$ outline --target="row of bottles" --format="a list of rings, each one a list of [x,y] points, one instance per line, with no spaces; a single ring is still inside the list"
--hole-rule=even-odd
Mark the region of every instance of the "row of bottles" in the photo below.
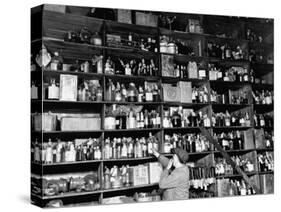
[[[247,68],[242,67],[238,66],[232,66],[228,68],[222,68],[215,64],[210,64],[209,62],[208,66],[209,74],[209,78],[210,80],[219,81],[223,81],[230,82],[228,81],[235,82],[248,82],[253,80],[252,73],[253,75],[252,71],[248,72]]]
[[[86,142],[78,145],[73,142],[66,142],[59,140],[53,143],[50,138],[47,143],[40,144],[36,140],[32,149],[32,161],[45,164],[59,163],[68,162],[82,161],[91,160],[100,160],[102,155],[101,152],[100,142],[96,139],[89,138]]]
[[[227,163],[225,158],[217,157],[215,159],[216,175],[218,176],[223,175],[227,175],[238,174],[238,173],[231,165]],[[249,157],[241,156],[236,155],[231,157],[232,161],[234,162],[236,166],[240,167],[244,172],[251,172],[255,171],[255,168],[253,163]]]
[[[263,172],[270,171],[274,171],[274,162],[273,153],[271,152],[263,152],[265,153],[258,154],[258,159],[259,171]]]
[[[243,150],[244,148],[244,132],[242,131],[232,131],[230,132],[225,132],[214,134],[214,140],[215,138],[224,150]]]
[[[204,167],[198,166],[200,167],[189,167],[189,177],[190,187],[194,188],[195,189],[201,189],[207,191],[209,186],[212,184],[214,184],[216,181],[215,171],[215,167],[202,166]]]
[[[131,33],[129,33],[125,35],[123,34],[122,36],[118,35],[107,34],[106,37],[108,47],[109,46],[113,46],[130,47],[140,49],[144,51],[158,52],[157,44],[156,41],[155,37],[145,37],[135,33],[129,32]]]
[[[131,186],[130,178],[129,167],[128,165],[123,165],[121,168],[115,165],[110,169],[107,167],[105,167],[104,175],[103,178],[104,178],[103,181],[104,183],[103,188],[106,189],[116,188],[125,187]]]
[[[130,76],[134,75],[135,76],[157,76],[158,74],[158,69],[156,64],[154,60],[153,59],[147,60],[146,61],[143,57],[141,60],[131,59],[132,60],[126,59],[127,60],[118,58],[113,60],[110,56],[106,59],[105,68],[105,74],[127,75]]]
[[[122,102],[159,102],[160,100],[160,90],[157,84],[158,83],[149,83],[145,81],[143,86],[136,87],[135,83],[129,83],[129,86],[126,88],[125,84],[120,84],[118,81],[115,85],[115,83],[109,79],[108,83],[107,83],[105,100],[111,101]]]
[[[211,126],[210,119],[207,114],[202,111],[198,111],[197,113],[192,109],[184,109],[181,107],[176,108],[176,110],[174,107],[167,109],[164,110],[163,126],[164,128],[177,127],[195,127],[202,126],[209,127]]]
[[[152,110],[144,109],[140,111],[136,111],[131,108],[127,112],[127,108],[125,112],[123,106],[118,106],[118,107],[114,104],[109,107],[106,108],[105,127],[105,129],[131,129],[156,128],[160,128],[161,126],[161,120],[160,113],[155,110]]]
[[[258,91],[253,91],[252,94],[254,101],[255,104],[269,105],[273,104],[273,91],[265,90],[260,91],[262,92]]]
[[[103,90],[98,80],[85,80],[84,78],[78,86],[77,91],[77,100],[80,101],[102,101],[103,99]],[[43,94],[45,99],[56,100],[60,99],[60,93],[61,93],[59,81],[58,83],[55,78],[50,78],[49,83],[45,82],[44,85],[44,92]],[[34,84],[32,89],[36,89]],[[34,99],[37,95],[35,96],[33,92],[33,95]]]
[[[212,122],[213,126],[220,127],[241,126],[248,127],[252,126],[251,125],[251,122],[250,117],[248,112],[241,112],[234,114],[230,114],[227,110],[225,113],[219,112],[221,113],[213,113],[212,118]]]
[[[195,44],[188,40],[184,40],[178,39],[174,40],[174,39],[165,35],[161,35],[163,36],[160,36],[160,52],[163,53],[176,54],[180,54],[192,56],[195,56],[194,45]],[[200,54],[201,48],[201,41],[199,41],[196,47],[197,47],[199,51],[199,55],[196,56],[201,56],[202,54],[201,52]]]
[[[135,138],[130,137],[116,138],[111,139],[109,138],[105,139],[105,141],[103,153],[104,159],[110,159],[131,158],[138,158],[147,157],[153,154],[152,149],[159,150],[159,146],[158,139],[150,133],[148,138],[143,137],[134,139]]]
[[[192,87],[192,103],[207,103],[209,102],[208,97],[208,90],[206,86],[207,85],[204,85],[200,87]]]
[[[197,152],[211,151],[211,145],[207,139],[203,136],[200,134],[187,134],[183,135],[174,133],[172,136],[166,134],[164,137],[163,152],[166,153],[171,153],[171,150],[174,148],[181,148],[190,153]]]
[[[220,45],[212,42],[208,42],[207,47],[207,51],[208,57],[214,57],[219,58],[223,60],[225,59],[232,60],[236,60],[247,59],[247,52],[244,51],[241,46],[238,45],[236,48],[231,48],[229,44]]]
[[[95,45],[102,45],[102,41],[101,37],[98,32],[94,32],[94,33],[90,31],[87,27],[83,27],[79,32],[73,31],[68,31],[65,35],[64,40],[68,42],[83,43]]]
[[[198,63],[194,61],[190,61],[186,64],[179,64],[175,62],[174,64],[174,68],[172,73],[169,73],[173,76],[171,77],[178,77],[184,79],[202,79],[202,80],[207,78],[207,72],[206,70],[201,63]]]
[[[273,148],[274,146],[274,137],[273,132],[271,132],[265,131],[264,134],[264,138],[265,146],[264,144],[265,148]]]
[[[254,126],[257,127],[273,127],[274,125],[274,121],[273,114],[269,113],[265,114],[258,114],[255,112],[253,117],[254,121]]]
[[[231,93],[230,99],[228,93],[223,93],[221,94],[216,91],[212,89],[211,90],[210,95],[211,103],[222,104],[249,104],[247,91],[242,91],[234,93],[235,92],[228,92]]]
[[[218,179],[217,182],[217,184],[221,185],[221,184],[225,185],[223,187],[227,188],[227,194],[224,193],[223,196],[235,196],[239,195],[240,196],[251,195],[256,194],[255,190],[250,186],[242,179],[241,180],[235,179]]]

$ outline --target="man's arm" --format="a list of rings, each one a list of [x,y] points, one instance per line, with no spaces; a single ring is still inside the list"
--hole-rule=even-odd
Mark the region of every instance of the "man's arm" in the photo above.
[[[169,176],[169,171],[170,170],[166,169],[162,172],[159,183],[159,187],[162,189],[173,188],[178,186],[183,183],[185,179],[188,178],[188,177],[185,172],[173,171]]]

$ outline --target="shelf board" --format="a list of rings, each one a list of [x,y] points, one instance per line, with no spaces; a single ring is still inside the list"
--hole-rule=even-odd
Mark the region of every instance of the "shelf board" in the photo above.
[[[86,161],[81,161],[65,162],[57,163],[45,164],[36,162],[32,162],[32,164],[45,167],[51,167],[60,166],[75,165],[90,164],[95,163],[99,163],[103,161],[104,160],[84,160]]]
[[[239,150],[226,150],[225,152],[229,154],[242,154],[250,152],[255,151],[255,149],[243,149]],[[220,151],[216,150],[213,152],[216,154],[220,154]]]
[[[273,84],[259,84],[253,83],[252,86],[253,90],[273,90],[274,86]]]
[[[57,75],[66,74],[75,75],[82,77],[94,78],[98,79],[102,79],[103,75],[104,74],[90,73],[91,72],[87,73],[81,72],[69,71],[65,71],[61,70],[57,71],[57,70],[46,69],[42,71],[44,76],[49,75]]]
[[[248,107],[252,106],[250,105],[252,104],[225,104],[215,103],[211,103],[211,107],[212,105],[213,109],[218,110],[229,110],[233,111]]]
[[[200,131],[199,127],[200,129],[199,125],[198,127],[175,127],[163,128],[164,131]]]
[[[274,174],[274,171],[267,171],[261,172],[260,170],[259,175],[266,174]]]
[[[273,151],[274,151],[274,148],[257,148],[256,151],[259,152]]]
[[[253,107],[254,105],[254,109],[258,114],[262,113],[265,113],[270,112],[274,110],[274,104],[254,104]]]
[[[134,186],[124,187],[116,188],[106,189],[102,190],[102,193],[112,192],[119,191],[128,190],[141,188],[145,188],[154,187],[159,185],[158,183],[155,183],[151,184],[147,184]]]
[[[43,196],[42,200],[43,198],[43,200],[54,199],[61,198],[74,197],[86,195],[100,194],[103,191],[101,190],[97,190],[93,191],[79,192],[70,192],[57,195],[47,196]],[[38,197],[40,198],[39,195]]]
[[[126,132],[143,132],[156,131],[160,131],[163,129],[161,128],[146,128],[140,129],[136,128],[134,129],[115,129],[111,130],[111,129],[102,130],[106,133],[111,133]]]
[[[106,162],[111,162],[126,161],[136,161],[149,160],[153,160],[155,159],[156,161],[156,157],[152,156],[147,156],[149,157],[134,158],[127,158],[111,159],[105,159],[101,161]]]
[[[190,156],[194,156],[205,155],[211,154],[214,152],[212,151],[203,151],[201,152],[188,152],[189,157]],[[171,153],[160,153],[163,154],[165,156],[170,157],[174,155]]]
[[[233,88],[240,88],[244,86],[250,85],[250,82],[242,82],[228,81],[212,80],[208,81],[210,82],[211,86],[226,87]]]
[[[201,79],[195,78],[194,79],[190,78],[187,79],[178,77],[172,77],[162,76],[161,79],[162,79],[162,83],[176,83],[180,81],[189,82],[191,82],[193,84],[203,84],[209,82],[205,79]]]
[[[229,174],[225,175],[220,175],[215,177],[219,179],[222,178],[229,178],[242,177],[242,175],[240,174]],[[252,172],[246,172],[244,173],[248,176],[255,175],[259,172],[254,171]]]
[[[251,126],[233,126],[225,127],[227,126],[222,127],[215,126],[211,127],[215,130],[245,130],[251,128],[253,127]]]
[[[188,103],[172,102],[163,102],[163,105],[166,106],[179,106],[191,108],[201,108],[209,105],[209,103]]]
[[[102,103],[106,104],[110,104],[125,105],[160,105],[164,103],[162,102],[123,102],[109,101],[105,101]]]
[[[105,77],[109,79],[118,80],[122,80],[137,81],[141,80],[142,81],[157,81],[161,78],[158,76],[142,76],[128,75],[124,75],[108,74],[104,74]]]
[[[270,126],[264,126],[262,127],[258,126],[253,127],[256,129],[272,130],[273,130],[274,127]]]

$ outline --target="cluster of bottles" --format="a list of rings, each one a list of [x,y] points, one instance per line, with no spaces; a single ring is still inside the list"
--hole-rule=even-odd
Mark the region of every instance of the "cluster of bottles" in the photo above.
[[[173,72],[171,75],[174,77],[179,77],[183,79],[206,79],[207,77],[206,70],[201,64],[194,61],[189,61],[187,65],[183,64],[179,64],[175,63],[174,66]]]
[[[143,137],[134,139],[135,138],[130,137],[116,138],[111,139],[109,138],[105,139],[105,141],[103,153],[104,159],[111,159],[130,158],[139,158],[146,157],[150,156],[153,152],[152,153],[152,149],[155,149],[157,152],[159,148],[159,143],[157,138],[150,133],[148,138]]]
[[[105,129],[134,129],[139,128],[137,129],[150,128],[160,128],[161,126],[161,122],[160,113],[155,110],[150,110],[146,109],[139,111],[140,112],[134,111],[131,107],[129,112],[121,111],[121,112],[117,109],[116,105],[112,105],[106,109],[105,125]]]
[[[230,114],[226,109],[226,111],[225,113],[219,112],[221,113],[213,113],[212,118],[212,122],[213,126],[220,127],[241,126],[244,127],[249,127],[251,126],[251,122],[250,117],[248,112],[241,112],[234,114]]]
[[[72,31],[68,31],[65,35],[64,40],[68,42],[83,43],[97,45],[102,45],[102,41],[101,37],[98,32],[96,32],[92,33],[87,27],[83,27],[79,32]]]
[[[144,51],[158,52],[157,43],[156,44],[156,39],[152,37],[142,37],[138,34],[130,32],[130,33],[124,36],[116,35],[108,34],[106,35],[107,43],[108,46],[118,46],[131,47],[143,50]],[[119,38],[120,40],[115,39],[113,38]]]
[[[195,127],[202,126],[209,127],[211,126],[210,119],[207,113],[203,113],[203,111],[198,111],[197,113],[192,109],[183,109],[182,107],[178,107],[178,109],[174,110],[174,108],[170,108],[169,110],[164,110],[163,126],[164,128],[179,127]]]
[[[218,176],[223,175],[227,175],[238,174],[238,173],[231,165],[227,163],[225,158],[218,157],[216,158],[215,159],[216,175]],[[256,169],[254,169],[254,165],[250,160],[249,158],[242,156],[237,156],[237,155],[231,157],[232,161],[234,161],[235,165],[240,168],[245,172],[252,172]]]
[[[267,91],[263,90],[261,92],[259,91],[253,91],[252,93],[255,105],[256,104],[261,104],[265,105],[264,104],[268,105],[273,104],[273,91],[265,90]]]
[[[55,177],[47,179],[43,178],[42,180],[41,178],[41,186],[43,183],[43,189],[40,185],[39,188],[42,188],[42,192],[44,196],[64,195],[64,194],[76,192],[77,193],[81,192],[99,190],[100,188],[100,184],[98,174],[97,172],[89,172],[87,173],[70,173],[69,172],[67,176],[60,176],[59,178]],[[32,179],[33,182],[32,185],[35,189],[35,184],[37,180]]]
[[[201,189],[206,191],[208,190],[208,186],[215,183],[216,181],[215,171],[215,167],[210,166],[212,167],[202,166],[204,167],[189,167],[189,173],[190,187],[194,188],[195,189]]]
[[[274,164],[273,153],[268,152],[264,152],[266,153],[258,154],[258,159],[259,171],[263,172],[270,171],[274,171]]]
[[[102,155],[101,152],[100,142],[96,139],[89,138],[86,142],[78,145],[73,142],[66,142],[59,140],[53,143],[50,138],[47,143],[39,144],[36,140],[32,149],[32,157],[33,161],[39,163],[48,164],[68,162],[82,161],[89,160],[100,160]]]
[[[228,68],[224,68],[223,72],[222,69],[222,68],[215,64],[208,64],[209,74],[209,78],[210,80],[223,81],[230,82],[228,81],[235,82],[248,82],[251,80],[252,76],[252,72],[249,72],[246,68],[238,66],[233,66]]]
[[[244,132],[242,131],[232,131],[230,132],[224,133],[226,132],[214,134],[214,140],[215,138],[224,150],[240,150],[244,149]]]
[[[77,95],[78,101],[102,101],[103,99],[103,90],[98,80],[83,80],[83,82],[78,86],[78,90]]]
[[[273,148],[274,146],[274,137],[273,132],[271,132],[265,131],[264,134],[264,140],[263,140],[265,144],[265,146],[264,144],[265,148]]]
[[[192,87],[192,103],[206,103],[210,102],[208,100],[208,90],[206,86],[207,85],[204,85],[200,87]]]
[[[53,71],[71,71],[75,72],[94,73],[102,73],[102,60],[103,56],[101,55],[94,55],[91,60],[81,61],[77,60],[76,59],[74,64],[70,64],[64,63],[64,60],[60,53],[56,51],[52,57],[50,63],[50,69]]]
[[[229,95],[226,93],[219,94],[218,92],[212,89],[211,88],[210,97],[211,103],[222,104],[248,104],[248,96],[247,91],[240,91],[240,93],[234,93],[232,94],[230,99],[229,100]]]
[[[135,83],[129,83],[129,86],[126,88],[125,84],[121,84],[118,82],[115,84],[109,79],[106,89],[105,100],[109,101],[124,102],[159,102],[161,98],[160,97],[160,90],[157,84],[158,83],[151,83],[149,84],[145,81],[143,86],[136,87]]]
[[[251,195],[256,194],[255,190],[253,188],[246,184],[246,183],[243,179],[239,180],[235,179],[236,180],[230,179],[220,179],[217,181],[224,181],[225,186],[228,188],[228,195],[230,196],[234,196],[241,195],[239,196]]]
[[[104,184],[103,187],[105,189],[118,188],[123,187],[127,187],[131,186],[130,175],[129,169],[129,165],[123,165],[121,168],[115,165],[110,169],[107,167],[105,167],[105,169],[103,179]]]
[[[163,53],[176,54],[180,54],[192,56],[195,56],[194,47],[193,49],[192,41],[186,40],[177,39],[175,40],[170,37],[163,35],[161,36],[160,37],[160,52]],[[201,43],[199,40],[198,45],[199,49],[201,49]],[[201,56],[200,54],[197,56]]]
[[[254,121],[254,126],[257,127],[273,127],[274,125],[274,121],[273,114],[269,113],[265,114],[258,114],[255,112],[253,117]]]
[[[261,43],[263,42],[263,38],[262,35],[259,35],[255,32],[250,29],[247,29],[246,32],[246,39],[250,41],[257,41]]]
[[[221,58],[222,60],[226,59],[231,60],[236,60],[247,59],[247,53],[243,50],[241,46],[238,46],[234,49],[231,48],[230,45],[226,44],[222,45],[216,44],[212,42],[208,42],[207,47],[207,51],[208,57],[212,57]]]
[[[129,59],[124,60],[118,59],[113,60],[111,57],[108,57],[105,64],[105,74],[127,75],[130,76],[132,75],[137,76],[157,76],[158,74],[158,69],[153,59],[147,60],[143,58],[140,60],[133,59],[129,60]]]
[[[183,135],[174,133],[172,136],[168,135],[165,135],[164,137],[163,152],[166,153],[171,153],[171,150],[174,148],[181,148],[190,153],[197,152],[202,152],[209,151],[211,150],[211,146],[209,142],[205,137],[200,134],[187,134]]]

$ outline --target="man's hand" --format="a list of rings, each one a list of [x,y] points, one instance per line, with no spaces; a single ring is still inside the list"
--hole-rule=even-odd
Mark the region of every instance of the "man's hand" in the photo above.
[[[152,148],[152,153],[157,159],[160,155],[160,154],[156,149]]]
[[[166,168],[168,170],[170,170],[173,164],[173,159],[170,159],[170,160]]]

